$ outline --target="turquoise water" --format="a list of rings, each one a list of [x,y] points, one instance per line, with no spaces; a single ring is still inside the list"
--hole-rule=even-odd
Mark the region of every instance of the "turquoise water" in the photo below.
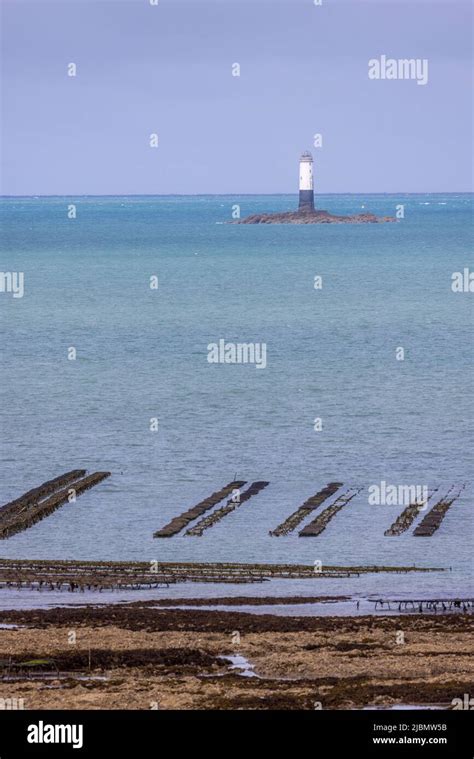
[[[247,226],[227,225],[234,204],[240,204],[242,216],[259,211],[289,210],[295,206],[295,196],[109,197],[3,199],[2,270],[25,272],[24,298],[0,292],[2,341],[1,392],[2,465],[0,504],[68,468],[111,469],[113,477],[29,530],[1,543],[0,555],[11,557],[170,560],[296,561],[332,563],[420,563],[454,567],[439,581],[441,589],[468,592],[472,533],[473,293],[452,293],[450,275],[471,265],[472,195],[407,195],[319,196],[317,205],[335,213],[371,212],[394,215],[397,203],[405,205],[405,218],[398,223],[374,225]],[[468,486],[432,539],[382,536],[403,506],[369,506],[367,487],[381,482],[443,487],[466,481]],[[232,479],[236,473],[240,479],[268,479],[271,485],[199,538],[152,539],[152,531]],[[267,532],[331,479],[364,488],[357,498],[339,513],[319,539],[270,538]],[[208,364],[207,345],[219,340],[267,343],[267,366]],[[77,205],[77,219],[66,218],[70,203]],[[159,276],[159,290],[148,287],[151,275]],[[148,430],[152,416],[159,419],[158,433]],[[70,345],[78,350],[75,362],[66,358]],[[316,275],[324,277],[322,290],[313,289]],[[322,417],[322,432],[312,429],[315,417]],[[396,348],[404,347],[405,361],[396,361]]]

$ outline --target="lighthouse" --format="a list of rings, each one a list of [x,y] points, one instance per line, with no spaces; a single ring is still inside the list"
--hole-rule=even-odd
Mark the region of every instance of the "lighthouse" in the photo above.
[[[299,166],[299,211],[313,211],[314,209],[313,171],[313,158],[310,152],[306,151],[301,156]]]

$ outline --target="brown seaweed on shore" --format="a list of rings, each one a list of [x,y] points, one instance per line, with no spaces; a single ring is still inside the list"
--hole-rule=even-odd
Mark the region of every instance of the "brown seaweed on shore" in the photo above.
[[[276,678],[254,678],[250,681],[237,675],[230,675],[220,680],[223,686],[228,683],[227,688],[221,693],[211,694],[205,705],[205,709],[224,710],[306,710],[314,711],[316,702],[323,704],[325,709],[339,709],[386,708],[396,704],[413,704],[421,707],[432,704],[442,705],[446,708],[452,708],[452,701],[465,687],[466,681],[458,679],[451,675],[451,679],[441,682],[423,682],[416,678],[400,678],[398,682],[388,683],[365,676],[355,676],[335,678],[307,678],[284,680]],[[211,683],[216,683],[216,678],[210,678]]]
[[[331,596],[230,596],[208,597],[190,598],[182,597],[180,598],[156,599],[149,601],[135,601],[127,603],[128,608],[135,606],[140,608],[153,607],[167,607],[167,608],[188,606],[197,607],[204,606],[208,607],[223,606],[233,607],[234,606],[264,606],[275,605],[275,606],[346,602],[351,600],[351,596]]]
[[[439,705],[454,709],[473,681],[470,639],[474,622],[472,615],[414,615],[401,620],[400,616],[322,617],[300,617],[204,611],[162,610],[122,604],[117,605],[52,608],[0,613],[0,620],[27,625],[22,629],[3,631],[0,662],[0,698],[25,698],[25,709],[242,709],[329,709],[375,707],[381,708],[399,704]],[[67,632],[77,628],[77,645],[72,646]],[[402,623],[405,638],[403,646],[396,641]],[[239,631],[241,637],[236,644],[233,631]]]
[[[296,616],[269,614],[253,614],[249,612],[193,609],[189,610],[140,607],[135,604],[108,604],[103,606],[60,607],[44,609],[10,610],[0,611],[0,622],[37,628],[87,626],[96,628],[114,626],[131,631],[164,632],[170,631],[214,633],[238,630],[242,633],[275,632],[333,632],[336,628],[339,633],[351,634],[363,628],[369,632],[373,629],[381,629],[394,634],[400,629],[400,615],[376,617],[372,615],[355,617],[335,616]],[[472,632],[474,627],[474,616],[468,613],[424,614],[415,613],[403,618],[404,631],[415,630],[422,632],[434,632],[447,630],[452,634],[459,632]]]
[[[2,674],[2,666],[5,675],[19,674],[31,671],[40,674],[45,667],[51,669],[52,665],[57,672],[84,672],[90,668],[103,670],[112,668],[123,667],[127,668],[136,667],[189,667],[202,669],[215,666],[217,662],[222,666],[222,661],[204,651],[197,649],[171,647],[167,648],[141,648],[129,650],[113,650],[101,648],[82,650],[73,649],[54,654],[52,659],[49,655],[28,651],[0,661],[0,682]],[[34,664],[38,665],[33,669]]]

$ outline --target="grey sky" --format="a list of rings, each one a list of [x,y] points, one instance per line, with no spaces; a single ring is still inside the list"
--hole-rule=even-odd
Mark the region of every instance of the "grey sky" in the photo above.
[[[311,149],[315,158],[315,190],[320,192],[465,191],[472,189],[470,3],[459,0],[375,0],[323,0],[319,8],[310,0],[160,0],[156,8],[147,0],[63,0],[58,2],[3,0],[3,110],[3,194],[132,194],[297,192],[298,156],[303,149]],[[368,80],[368,60],[381,57],[429,59],[429,82],[423,87],[415,81]],[[313,134],[323,133],[323,149],[312,147]],[[159,148],[149,148],[149,134],[159,134]],[[77,63],[77,77],[67,77],[67,64]],[[241,77],[232,77],[231,64],[240,63]]]

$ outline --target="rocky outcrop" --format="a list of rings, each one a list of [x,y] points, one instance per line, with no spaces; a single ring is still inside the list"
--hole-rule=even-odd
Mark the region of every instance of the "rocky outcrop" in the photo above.
[[[268,214],[254,214],[242,219],[228,222],[238,224],[305,224],[328,223],[372,223],[395,222],[396,218],[388,216],[378,217],[371,213],[365,213],[348,216],[335,215],[323,210],[298,211]]]

